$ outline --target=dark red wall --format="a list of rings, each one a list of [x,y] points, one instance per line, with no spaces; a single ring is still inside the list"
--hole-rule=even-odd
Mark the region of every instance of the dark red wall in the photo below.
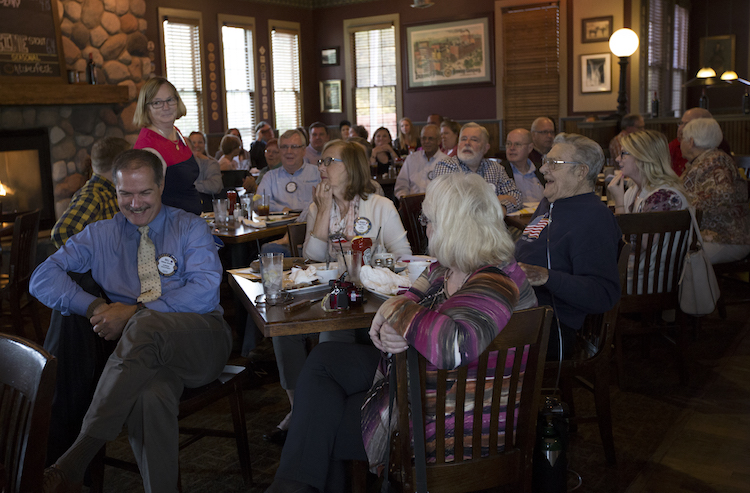
[[[339,46],[343,57],[344,38],[343,23],[345,19],[399,13],[401,29],[401,43],[403,107],[404,116],[410,117],[414,122],[424,122],[430,113],[438,113],[444,116],[459,120],[472,119],[496,119],[496,87],[476,87],[466,86],[459,89],[425,89],[414,91],[408,91],[406,64],[406,27],[411,24],[441,22],[477,17],[484,15],[490,18],[490,23],[494,26],[494,0],[476,0],[460,2],[437,1],[434,6],[426,9],[416,9],[409,7],[409,0],[381,0],[360,4],[314,10],[313,15],[316,34],[316,54],[323,48]],[[341,65],[334,67],[324,67],[316,66],[318,80],[335,79],[345,80],[348,76],[345,72],[343,59]],[[337,124],[346,115],[349,108],[344,107],[344,114],[320,114],[319,119],[330,125]],[[494,50],[494,28],[491,43]],[[316,96],[317,110],[320,102]]]

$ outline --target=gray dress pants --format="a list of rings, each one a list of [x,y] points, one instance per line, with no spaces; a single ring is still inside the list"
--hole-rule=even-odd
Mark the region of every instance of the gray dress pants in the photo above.
[[[218,311],[202,315],[193,313],[166,313],[147,310],[138,313],[129,320],[115,349],[106,364],[83,422],[81,433],[109,441],[115,439],[127,423],[130,443],[141,472],[146,492],[176,492],[178,479],[178,423],[179,400],[184,387],[194,388],[210,383],[219,376],[229,357],[232,345],[231,330]]]

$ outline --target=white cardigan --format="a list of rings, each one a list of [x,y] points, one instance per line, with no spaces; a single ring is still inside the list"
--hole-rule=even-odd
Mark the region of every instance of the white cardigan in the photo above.
[[[392,253],[397,259],[405,255],[411,255],[411,250],[404,227],[397,211],[390,199],[371,193],[366,200],[360,200],[359,217],[369,219],[372,225],[369,231],[359,236],[371,238],[374,244],[380,228],[380,240],[388,253]],[[317,215],[317,206],[314,202],[310,205],[307,217],[307,233],[303,249],[305,258],[321,262],[325,261],[328,244],[327,239],[320,239],[312,236],[311,233],[314,229]]]

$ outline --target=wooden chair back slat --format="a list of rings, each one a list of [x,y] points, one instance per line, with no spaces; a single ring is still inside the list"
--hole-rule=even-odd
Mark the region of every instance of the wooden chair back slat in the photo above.
[[[436,461],[427,464],[427,481],[429,491],[473,491],[505,484],[516,484],[519,491],[531,491],[531,459],[535,438],[535,425],[540,396],[541,381],[552,311],[547,306],[514,313],[509,322],[481,355],[477,363],[476,381],[469,381],[468,365],[451,371],[441,370],[436,371],[437,384],[435,390],[437,400],[435,422],[436,435],[443,438],[435,445]],[[401,453],[389,466],[394,481],[401,483],[403,491],[413,491],[415,474],[408,434],[396,433],[393,447]],[[393,357],[398,385],[397,392],[400,429],[409,429],[408,407],[401,404],[406,401],[406,357],[404,352]],[[490,400],[490,418],[489,455],[482,456],[482,421],[485,396]],[[452,420],[454,431],[453,461],[445,461],[445,440],[446,418]],[[423,410],[426,409],[426,360],[420,355],[420,382]],[[456,403],[453,414],[446,417],[445,398],[450,389],[455,389]],[[472,409],[473,424],[470,437],[464,435],[464,411],[467,407]],[[504,438],[500,443],[498,420],[503,413],[505,418]],[[464,458],[464,440],[471,445],[471,458]],[[504,376],[509,356],[512,360],[511,375]],[[490,377],[489,361],[495,362],[494,376]],[[524,368],[522,362],[526,346],[527,360]],[[516,422],[515,413],[518,406],[518,418]],[[497,450],[502,443],[504,451]]]
[[[421,225],[419,221],[419,216],[422,211],[422,204],[424,200],[425,194],[413,194],[402,197],[399,202],[399,214],[407,234],[407,238],[410,244],[413,254],[427,254],[427,245],[426,228]]]
[[[0,458],[7,476],[6,492],[42,491],[42,479],[45,462],[52,401],[54,391],[57,360],[40,346],[22,338],[6,334],[0,334],[0,415]]]

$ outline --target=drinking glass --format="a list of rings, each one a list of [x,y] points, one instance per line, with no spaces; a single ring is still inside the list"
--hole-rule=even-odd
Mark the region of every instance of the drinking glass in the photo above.
[[[229,203],[228,199],[213,199],[212,203],[213,203],[214,218],[216,227],[223,228],[228,227],[228,211]]]
[[[264,290],[266,297],[266,301],[272,304],[276,303],[281,297],[283,269],[283,253],[265,253],[261,255],[261,274]]]
[[[337,256],[338,274],[339,278],[345,271],[349,271],[345,280],[353,283],[359,287],[362,285],[360,278],[360,272],[362,261],[362,252],[360,251],[344,250],[343,253],[338,251]]]
[[[270,197],[263,193],[257,203],[257,214],[260,216],[264,216],[268,218],[270,211]]]

